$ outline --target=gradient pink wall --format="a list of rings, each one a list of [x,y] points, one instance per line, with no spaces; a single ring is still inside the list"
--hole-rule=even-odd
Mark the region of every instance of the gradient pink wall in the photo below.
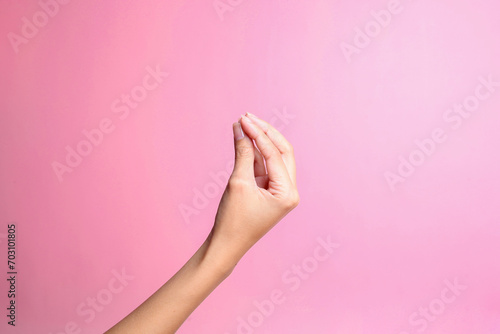
[[[22,2],[6,0],[0,6],[1,58],[0,117],[0,236],[2,333],[102,333],[146,299],[190,257],[209,232],[233,157],[231,123],[247,110],[275,123],[295,146],[301,205],[247,254],[235,271],[188,319],[179,333],[331,333],[346,334],[463,333],[500,334],[500,211],[498,206],[500,195],[500,85],[499,2],[491,0],[347,1],[284,1],[230,0],[212,1],[143,1],[132,4],[121,1]],[[15,221],[17,228],[17,327],[7,326],[7,225]],[[53,162],[67,165],[67,147],[88,154],[57,175]],[[91,131],[95,144],[88,145],[83,131]],[[329,239],[336,247],[323,248],[317,238],[327,244]]]

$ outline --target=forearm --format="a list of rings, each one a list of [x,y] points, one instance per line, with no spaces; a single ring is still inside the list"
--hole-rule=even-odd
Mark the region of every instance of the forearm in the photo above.
[[[214,226],[208,237],[200,248],[176,274],[141,305],[106,333],[111,334],[133,333],[162,334],[174,333],[198,306],[232,271],[238,262],[251,247],[291,210],[298,205],[299,199],[296,183],[296,171],[293,148],[287,140],[271,125],[255,116],[248,114],[253,120],[243,115],[239,122],[233,124],[235,148],[235,166],[222,197],[218,208]]]
[[[177,273],[142,304],[125,318],[109,330],[105,334],[130,333],[143,333],[160,334],[175,333],[185,320],[198,306],[230,273],[243,254],[239,255],[220,244],[214,244],[210,234],[208,238],[191,258]]]

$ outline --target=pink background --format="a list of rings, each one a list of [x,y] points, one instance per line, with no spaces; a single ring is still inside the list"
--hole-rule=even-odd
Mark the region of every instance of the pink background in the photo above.
[[[191,256],[209,232],[223,188],[210,175],[218,174],[222,185],[233,157],[231,123],[247,110],[275,123],[295,147],[301,204],[243,258],[235,271],[188,319],[179,333],[395,333],[500,333],[499,196],[500,87],[493,88],[488,97],[457,128],[443,118],[449,109],[473,96],[482,77],[500,81],[499,1],[401,0],[398,13],[348,62],[341,49],[342,43],[354,44],[356,28],[377,27],[371,13],[387,9],[392,1],[230,1],[234,6],[219,17],[211,1],[75,1],[58,5],[60,10],[41,27],[15,50],[7,34],[22,34],[23,16],[30,21],[41,8],[39,2],[4,0],[0,6],[0,78],[0,184],[1,333],[102,333],[140,304],[161,285]],[[115,127],[61,182],[52,168],[53,162],[65,163],[67,145],[75,149],[85,137],[81,131],[98,128],[104,118]],[[9,222],[17,223],[17,327],[7,326],[6,235]],[[416,142],[431,138],[434,128],[440,128],[446,139],[392,191],[383,174],[397,171],[401,158],[420,157]],[[143,83],[148,67],[170,73],[122,120],[111,104]],[[317,264],[294,292],[284,278],[293,265],[310,264],[319,238],[328,238],[341,245],[324,261]],[[255,304],[269,298],[273,290],[282,290],[284,301],[260,319]],[[456,279],[464,289],[449,303],[443,303],[441,291]],[[102,307],[89,322],[87,298],[96,298]],[[112,272],[123,270],[132,278],[120,290]],[[416,313],[431,308],[432,321]],[[77,311],[82,302],[88,313],[84,317]],[[188,217],[180,212],[192,208]]]

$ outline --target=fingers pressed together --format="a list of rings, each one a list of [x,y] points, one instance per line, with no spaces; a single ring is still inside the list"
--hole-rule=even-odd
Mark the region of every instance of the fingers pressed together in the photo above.
[[[296,187],[296,170],[294,154],[292,146],[280,132],[267,122],[250,113],[246,113],[246,115],[242,115],[239,121],[233,124],[233,128],[236,142],[236,154],[240,156],[240,161],[247,161],[244,163],[239,163],[237,158],[235,165],[235,170],[246,177],[253,176],[258,177],[268,175],[270,181],[279,182],[285,182],[288,180]],[[249,168],[249,162],[250,158],[252,161],[253,168]]]

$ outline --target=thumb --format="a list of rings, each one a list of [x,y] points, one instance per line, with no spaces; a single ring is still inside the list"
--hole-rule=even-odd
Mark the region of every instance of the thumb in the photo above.
[[[234,142],[235,148],[235,163],[233,173],[234,176],[247,180],[254,179],[254,148],[252,140],[244,133],[239,122],[235,122],[237,123],[233,123]]]

